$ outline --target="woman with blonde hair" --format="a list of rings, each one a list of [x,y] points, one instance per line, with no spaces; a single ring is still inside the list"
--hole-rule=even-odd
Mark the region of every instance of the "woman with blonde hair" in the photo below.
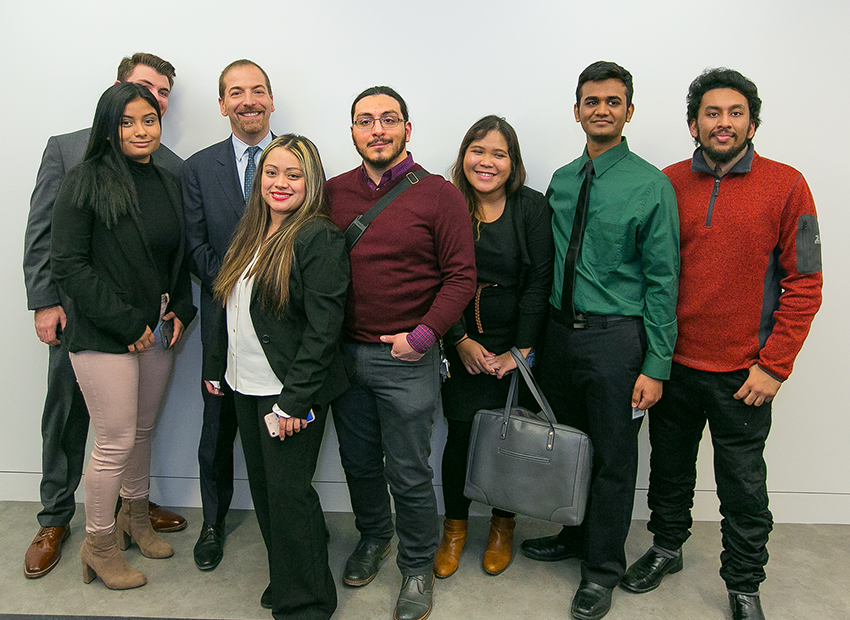
[[[288,134],[274,139],[261,155],[244,216],[238,226],[213,288],[216,299],[222,304],[213,343],[205,360],[204,375],[209,393],[220,395],[221,379],[233,390],[239,429],[245,455],[252,498],[268,555],[270,583],[260,602],[272,609],[275,618],[326,619],[336,610],[337,598],[327,554],[327,532],[320,502],[312,482],[330,401],[348,388],[348,369],[339,343],[350,273],[343,235],[328,218],[324,194],[325,177],[317,148],[305,137]]]

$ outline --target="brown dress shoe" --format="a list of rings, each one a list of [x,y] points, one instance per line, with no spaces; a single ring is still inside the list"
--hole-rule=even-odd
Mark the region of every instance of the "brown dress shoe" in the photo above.
[[[458,568],[460,556],[466,541],[467,536],[468,520],[447,519],[444,522],[444,533],[435,556],[434,565],[434,573],[439,578],[446,578],[455,573]]]
[[[489,575],[497,575],[504,571],[511,562],[515,523],[515,517],[502,517],[493,515],[491,519],[491,525],[487,547],[482,560],[482,567]]]
[[[148,510],[152,528],[158,532],[170,533],[184,530],[188,525],[186,519],[180,515],[150,501]]]
[[[24,574],[26,578],[38,578],[50,572],[60,560],[62,544],[70,535],[70,526],[56,526],[54,527],[41,527],[33,541],[26,552],[25,559]]]

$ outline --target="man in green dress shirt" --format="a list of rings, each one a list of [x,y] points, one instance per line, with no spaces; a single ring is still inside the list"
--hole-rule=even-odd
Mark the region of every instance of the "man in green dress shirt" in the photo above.
[[[556,251],[550,317],[539,366],[542,387],[560,421],[587,432],[594,448],[592,481],[586,515],[581,527],[565,527],[558,535],[524,541],[521,551],[530,559],[556,561],[572,557],[581,557],[582,580],[573,598],[571,614],[581,620],[601,619],[610,609],[612,591],[627,568],[624,547],[631,520],[638,458],[638,434],[645,411],[662,397],[662,381],[668,379],[677,331],[675,314],[679,271],[679,226],[675,194],[668,178],[652,165],[630,152],[622,131],[634,113],[632,75],[615,63],[599,61],[589,66],[579,77],[574,112],[588,140],[582,156],[555,172],[547,193],[553,212],[553,226]]]

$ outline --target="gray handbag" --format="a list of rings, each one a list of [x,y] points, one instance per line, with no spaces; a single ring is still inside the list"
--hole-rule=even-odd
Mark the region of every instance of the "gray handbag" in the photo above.
[[[505,409],[479,410],[473,418],[464,495],[470,499],[498,508],[565,525],[579,525],[584,517],[591,476],[592,450],[588,436],[575,428],[558,423],[521,353],[515,347],[511,351],[518,368],[513,374]],[[517,383],[521,375],[541,409],[539,414],[517,406]]]

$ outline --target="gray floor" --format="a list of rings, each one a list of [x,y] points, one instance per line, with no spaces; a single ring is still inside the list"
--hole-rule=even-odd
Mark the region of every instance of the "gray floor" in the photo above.
[[[98,578],[89,585],[82,584],[78,551],[84,535],[81,506],[72,524],[72,535],[65,547],[65,557],[49,575],[32,581],[22,577],[23,555],[36,530],[37,503],[0,502],[0,614],[50,614],[239,619],[270,619],[271,613],[259,607],[259,598],[267,583],[267,567],[258,527],[251,512],[231,511],[223,563],[214,571],[204,573],[194,568],[192,550],[200,523],[200,509],[182,509],[191,524],[185,532],[165,535],[175,549],[174,558],[154,561],[141,556],[135,546],[125,553],[129,562],[148,576],[148,586],[126,592],[109,591]],[[470,524],[470,538],[462,557],[460,570],[451,578],[437,582],[432,620],[503,619],[544,620],[569,618],[569,602],[580,577],[577,560],[549,564],[535,563],[518,554],[509,569],[496,578],[483,573],[479,563],[486,543],[488,523],[486,517],[474,517]],[[771,560],[762,593],[766,616],[771,620],[848,620],[850,611],[850,526],[820,525],[776,525],[770,541]],[[685,550],[685,570],[667,578],[658,590],[640,596],[616,590],[609,620],[681,619],[718,620],[730,617],[723,583],[718,576],[719,526],[715,523],[697,523]],[[334,618],[345,620],[390,619],[400,581],[392,554],[369,587],[355,589],[338,586],[339,606]],[[352,514],[329,513],[331,567],[337,577],[356,539]],[[644,522],[635,521],[626,547],[631,561],[639,557],[651,542]],[[556,532],[557,526],[520,517],[516,532],[517,540]]]

